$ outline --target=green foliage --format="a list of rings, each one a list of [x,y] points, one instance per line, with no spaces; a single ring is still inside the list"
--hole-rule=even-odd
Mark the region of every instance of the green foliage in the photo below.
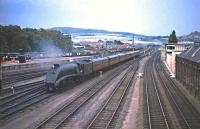
[[[72,48],[72,44],[71,37],[70,35],[64,35],[61,33],[57,31],[48,30],[44,29],[38,29],[40,30],[30,28],[26,28],[22,29],[18,26],[13,26],[9,25],[11,26],[0,26],[0,52],[18,52],[19,49],[22,49],[26,51],[30,51],[34,52],[35,51],[39,52],[44,51],[45,46],[48,46],[49,44],[54,47],[59,49],[63,52],[71,52]]]
[[[3,51],[8,51],[8,45],[6,40],[4,36],[0,35],[0,53],[5,52]]]
[[[177,39],[175,30],[173,30],[169,37],[168,43],[177,43],[179,41]]]

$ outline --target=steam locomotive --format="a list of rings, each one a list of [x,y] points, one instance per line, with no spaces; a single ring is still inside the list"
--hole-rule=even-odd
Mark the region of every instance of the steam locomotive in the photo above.
[[[74,82],[78,81],[82,78],[92,73],[99,71],[108,67],[124,61],[129,60],[139,55],[139,51],[131,51],[133,52],[128,52],[110,56],[101,58],[98,58],[90,60],[83,60],[71,62],[67,62],[67,63],[61,65],[59,64],[54,64],[54,66],[48,70],[46,76],[45,85],[48,91],[54,91],[58,89],[64,85],[72,81]]]

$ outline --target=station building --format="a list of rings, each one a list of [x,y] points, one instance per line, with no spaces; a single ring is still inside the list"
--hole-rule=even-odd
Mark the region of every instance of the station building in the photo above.
[[[195,42],[193,46],[187,50],[180,54],[176,56],[176,78],[179,82],[183,84],[183,85],[189,92],[191,94],[200,101],[200,42]]]

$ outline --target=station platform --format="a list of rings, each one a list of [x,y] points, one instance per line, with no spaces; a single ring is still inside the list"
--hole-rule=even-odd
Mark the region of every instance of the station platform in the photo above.
[[[59,64],[74,60],[86,59],[90,59],[93,57],[91,56],[77,56],[75,57],[61,57],[51,58],[39,59],[29,60],[28,62],[24,63],[19,63],[15,62],[15,63],[8,62],[1,64],[1,68],[2,72],[7,72],[13,70],[18,70],[32,68],[42,68],[46,67],[51,66],[56,63],[60,63]]]

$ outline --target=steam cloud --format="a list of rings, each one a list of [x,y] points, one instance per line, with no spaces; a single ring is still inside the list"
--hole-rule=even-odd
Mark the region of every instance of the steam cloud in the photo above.
[[[63,55],[63,54],[62,50],[58,47],[56,46],[56,42],[55,44],[52,40],[44,40],[46,41],[42,41],[40,44],[41,51],[44,52],[45,55],[49,57],[54,57]]]

